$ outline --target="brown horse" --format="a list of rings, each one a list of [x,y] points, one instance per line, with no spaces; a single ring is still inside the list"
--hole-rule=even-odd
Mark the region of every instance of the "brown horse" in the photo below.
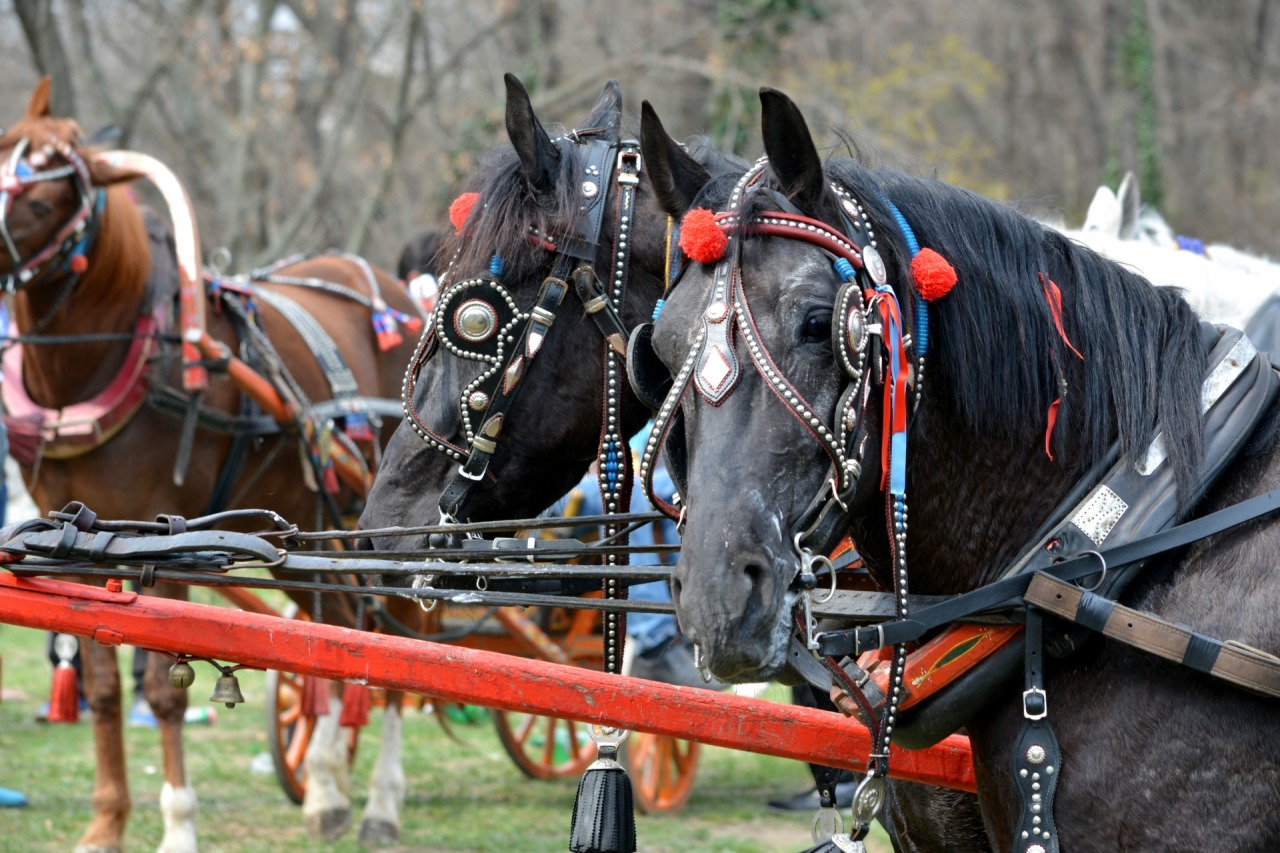
[[[24,117],[0,138],[0,161],[7,163],[25,139],[27,169],[55,170],[80,158],[94,193],[104,187],[106,197],[87,230],[96,236],[83,255],[37,267],[26,281],[15,277],[14,319],[20,333],[52,336],[116,335],[115,339],[26,346],[21,356],[21,385],[32,402],[45,409],[63,412],[108,390],[136,354],[140,316],[172,317],[173,299],[153,305],[152,251],[144,216],[124,185],[139,175],[106,165],[78,147],[82,132],[73,120],[50,116],[48,77],[37,86]],[[175,485],[174,462],[179,450],[182,421],[147,404],[117,418],[103,417],[100,434],[90,443],[68,448],[45,436],[43,457],[24,469],[40,511],[49,512],[77,499],[106,517],[141,519],[164,513],[194,517],[204,513],[232,449],[232,436],[198,431],[183,485]],[[97,759],[92,821],[78,843],[77,851],[119,851],[131,803],[126,781],[122,734],[121,689],[115,649],[81,639],[85,693],[93,713]],[[272,283],[265,287],[294,301],[316,319],[336,344],[364,396],[394,398],[414,343],[411,339],[381,351],[373,333],[370,310],[344,297],[313,288]],[[165,784],[160,798],[166,826],[161,853],[194,852],[196,799],[184,768],[181,731],[187,693],[170,687],[165,657],[151,654],[143,683],[158,722],[165,758]],[[0,275],[18,271],[19,263],[60,242],[63,227],[81,210],[89,191],[70,176],[28,184],[12,197],[6,223],[13,246],[0,253]],[[243,470],[261,475],[244,485],[240,505],[269,508],[297,522],[315,517],[318,496],[304,484],[297,452],[274,452],[293,436],[278,433],[255,441]],[[332,836],[350,826],[350,807],[344,793],[345,747],[338,744],[340,701],[333,701],[329,719],[322,720],[308,756],[310,777],[304,811],[310,829]],[[264,300],[256,300],[258,320],[297,385],[312,402],[332,397],[325,373],[295,327]],[[279,269],[284,276],[321,278],[370,296],[362,267],[349,260],[324,256]],[[365,820],[373,836],[395,834],[404,781],[393,774],[374,783]],[[165,339],[153,339],[159,355],[151,355],[151,382],[181,389],[181,360]],[[235,416],[241,409],[241,392],[215,373],[200,405]],[[393,309],[413,317],[418,313],[404,289],[383,273],[376,273],[382,295]],[[227,314],[208,310],[208,334],[239,352],[238,338]],[[324,621],[352,624],[351,606],[326,601]],[[359,497],[345,487],[333,496],[341,513],[357,510]],[[153,593],[184,599],[184,587],[158,584]],[[398,743],[399,714],[387,713],[388,739]],[[387,708],[399,709],[399,697],[390,696]],[[298,602],[309,610],[309,595]]]

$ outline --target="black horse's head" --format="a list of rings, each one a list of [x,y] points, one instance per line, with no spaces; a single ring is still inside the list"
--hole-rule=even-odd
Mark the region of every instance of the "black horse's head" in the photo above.
[[[511,146],[491,152],[466,187],[476,200],[455,234],[447,238],[438,255],[448,266],[440,277],[441,305],[451,285],[489,272],[492,257],[502,257],[501,282],[520,311],[529,312],[558,258],[549,241],[573,235],[586,199],[607,192],[593,266],[600,282],[609,283],[620,241],[613,161],[593,167],[585,160],[587,147],[574,139],[618,144],[623,124],[621,97],[617,82],[610,81],[587,118],[573,134],[551,135],[536,118],[528,93],[516,78],[508,74],[506,124]],[[505,416],[497,448],[484,475],[453,514],[459,521],[532,516],[546,508],[578,482],[594,458],[600,441],[604,404],[604,338],[582,303],[571,291],[564,299]],[[437,523],[441,495],[457,475],[461,455],[431,447],[406,421],[392,436],[360,523],[361,528]],[[663,207],[677,203],[670,187],[652,185],[647,165],[641,164],[633,213],[622,232],[631,249],[621,319],[627,330],[649,319],[664,287],[668,218]],[[428,431],[459,450],[468,447],[462,412],[468,387],[487,366],[459,357],[442,347],[414,368],[410,401]],[[719,159],[708,148],[690,155],[676,145],[664,160],[664,175],[674,171],[700,186]],[[631,436],[647,421],[648,413],[623,378],[616,389],[621,396],[622,435]]]
[[[728,245],[731,264],[690,264],[654,326],[653,348],[674,375],[686,366],[690,377],[668,445],[682,469],[685,529],[673,586],[678,619],[718,678],[759,681],[783,667],[802,555],[796,541],[832,490],[841,491],[841,523],[886,589],[892,570],[882,459],[890,453],[884,426],[886,391],[896,376],[883,338],[871,337],[862,373],[839,352],[849,335],[832,333],[849,320],[846,281],[831,248],[748,225],[780,212],[801,216],[873,246],[883,263],[882,281],[900,306],[905,341],[898,392],[911,448],[905,470],[911,522],[906,542],[914,591],[952,594],[992,578],[1068,489],[1081,469],[1093,463],[1117,435],[1126,451],[1150,441],[1157,414],[1180,445],[1169,450],[1185,488],[1199,463],[1201,436],[1196,398],[1202,365],[1195,317],[1174,291],[1156,291],[1145,281],[1014,211],[964,190],[839,158],[823,165],[799,110],[784,94],[761,90],[767,168],[734,191],[712,182],[693,205],[737,212],[739,233]],[[950,262],[959,278],[950,294],[926,303],[913,276],[907,230]],[[866,329],[883,323],[871,282],[859,271],[856,282],[869,309],[860,317]],[[928,312],[928,351],[922,355],[918,312]],[[722,285],[730,295],[726,320],[712,290]],[[851,438],[842,459],[822,438]],[[717,334],[731,357],[707,356]],[[1047,416],[1055,400],[1057,427],[1047,438]],[[1049,287],[1060,288],[1062,311],[1056,311]]]

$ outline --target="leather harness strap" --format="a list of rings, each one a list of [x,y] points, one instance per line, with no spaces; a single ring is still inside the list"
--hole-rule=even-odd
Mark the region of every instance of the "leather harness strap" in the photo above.
[[[840,657],[899,643],[915,641],[933,629],[983,611],[1020,606],[1034,576],[1024,574],[1004,579],[916,613],[914,618],[851,630],[826,632],[817,637],[820,654]],[[1137,541],[1103,551],[1100,556],[1111,570],[1157,556],[1263,517],[1280,508],[1280,489],[1276,489]],[[1086,554],[1054,565],[1044,572],[1063,581],[1075,581],[1099,573],[1098,555]]]
[[[1061,580],[1043,572],[1036,572],[1024,597],[1025,601],[1057,616],[1088,628],[1118,642],[1226,681],[1253,692],[1280,699],[1280,660],[1266,653],[1234,641],[1221,642],[1150,613],[1135,610]]]

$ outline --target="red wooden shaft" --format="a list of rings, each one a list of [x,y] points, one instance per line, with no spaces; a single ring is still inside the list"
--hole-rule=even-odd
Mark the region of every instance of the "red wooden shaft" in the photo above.
[[[366,680],[369,684],[503,709],[604,724],[859,771],[869,751],[868,731],[855,720],[832,713],[705,690],[685,688],[535,660],[173,600],[109,592],[97,587],[47,580],[24,580],[0,573],[0,622],[91,637],[102,643],[131,645],[335,679]],[[893,775],[898,778],[967,791],[976,790],[968,738],[953,736],[933,748],[919,751],[893,750]]]

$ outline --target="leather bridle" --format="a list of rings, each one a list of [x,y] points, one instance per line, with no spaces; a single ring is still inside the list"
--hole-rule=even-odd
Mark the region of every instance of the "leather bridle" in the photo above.
[[[553,266],[531,308],[524,311],[501,279],[504,261],[496,256],[485,273],[444,286],[429,324],[406,371],[403,389],[403,408],[413,431],[431,447],[462,465],[439,501],[444,516],[454,518],[473,487],[486,475],[510,410],[571,286],[588,314],[594,319],[613,358],[624,357],[627,332],[619,317],[630,260],[630,233],[641,164],[637,141],[613,143],[591,139],[589,130],[554,139],[563,156],[572,156],[574,147],[584,147],[582,205],[571,235],[530,234],[532,241],[554,252]],[[414,392],[423,365],[442,347],[458,359],[481,362],[484,369],[464,390],[459,402],[464,434],[463,443],[453,442],[429,428],[415,407]],[[618,187],[616,237],[608,292],[597,278],[595,264],[607,192],[599,177],[609,169]],[[617,456],[622,444],[617,377],[608,375],[620,365],[606,364],[606,434],[602,439],[601,458],[602,482],[612,485],[620,478],[607,476],[610,453]]]
[[[0,243],[11,259],[13,267],[3,283],[9,293],[30,283],[50,264],[68,272],[73,277],[56,302],[64,300],[79,279],[79,273],[69,265],[74,256],[87,256],[95,240],[105,200],[105,190],[93,186],[87,165],[73,147],[57,140],[51,141],[50,146],[66,161],[66,165],[37,171],[25,155],[30,145],[28,137],[19,140],[0,171]],[[23,257],[9,229],[8,216],[17,197],[33,184],[67,179],[73,179],[80,199],[80,207],[55,233],[43,247],[28,257]]]
[[[895,609],[899,621],[908,617],[905,469],[906,453],[908,346],[897,296],[889,285],[872,224],[860,202],[844,187],[832,182],[844,229],[807,217],[763,180],[768,159],[762,158],[741,179],[731,194],[727,211],[715,216],[729,241],[714,270],[710,292],[693,345],[663,401],[641,459],[640,479],[654,505],[674,519],[683,512],[653,492],[652,481],[657,453],[661,447],[679,489],[688,495],[682,405],[691,385],[708,405],[720,406],[737,386],[743,370],[735,351],[734,334],[739,334],[751,361],[775,396],[821,445],[830,463],[825,483],[790,531],[802,561],[793,587],[812,588],[815,566],[845,533],[850,515],[849,502],[857,488],[866,441],[865,416],[874,383],[884,386],[881,490],[885,492]],[[741,268],[742,240],[747,233],[796,239],[818,246],[829,257],[842,282],[833,306],[832,347],[846,379],[830,424],[789,381],[758,332]],[[873,740],[867,775],[855,795],[856,841],[864,837],[884,795],[883,780],[889,772],[889,746],[902,690],[894,687],[877,720],[868,715]],[[752,192],[768,192],[779,209],[744,221],[738,213],[743,201]],[[632,376],[643,374],[639,362],[652,364],[653,354],[640,351],[651,340],[651,332],[633,335]],[[810,651],[817,651],[814,620],[807,608],[799,621]],[[895,645],[890,671],[899,677],[905,665],[907,645]],[[836,677],[849,678],[832,657],[822,659]]]

